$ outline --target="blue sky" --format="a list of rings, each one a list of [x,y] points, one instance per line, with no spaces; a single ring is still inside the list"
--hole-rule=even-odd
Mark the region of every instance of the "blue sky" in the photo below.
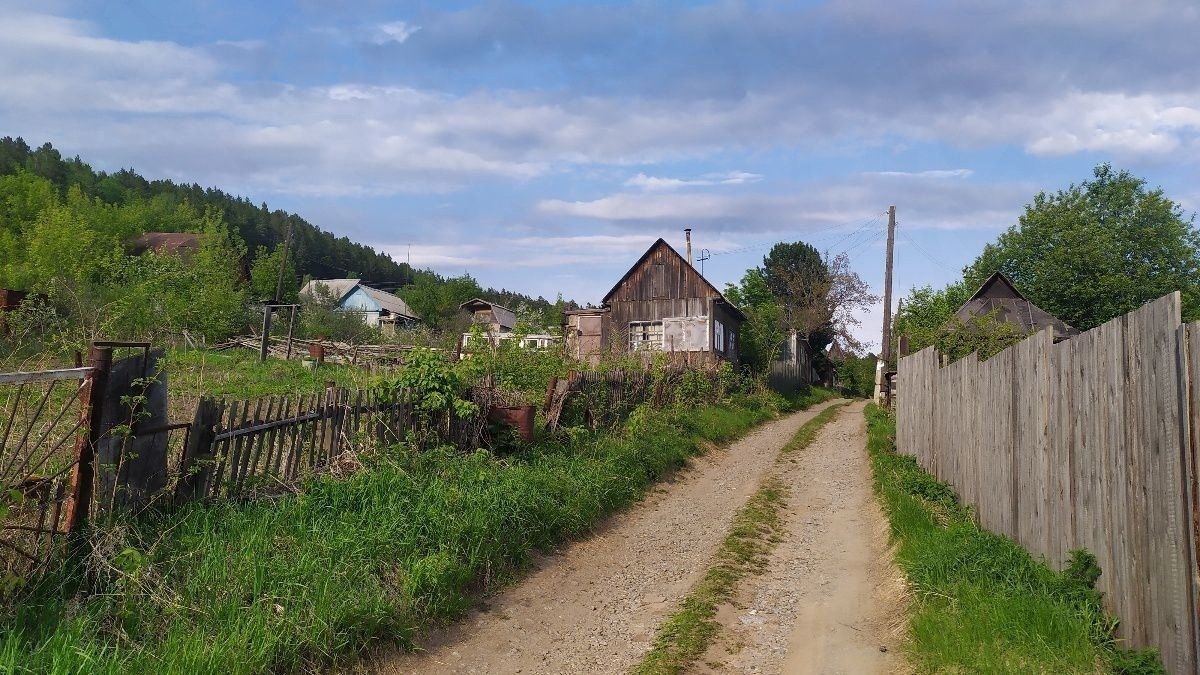
[[[130,166],[144,175],[210,185],[301,214],[312,223],[450,276],[468,271],[483,284],[594,303],[657,236],[683,249],[683,228],[692,227],[696,251],[709,251],[704,274],[720,287],[759,262],[773,242],[803,240],[832,253],[847,251],[862,279],[881,290],[886,207],[897,205],[896,296],[918,284],[946,284],[1018,215],[1035,194],[1085,180],[1099,161],[1131,170],[1193,212],[1200,204],[1200,9],[1194,0],[995,1],[652,2],[228,2],[224,1],[0,2],[0,133],[53,144],[108,171]],[[866,314],[859,335],[878,343],[880,310]]]

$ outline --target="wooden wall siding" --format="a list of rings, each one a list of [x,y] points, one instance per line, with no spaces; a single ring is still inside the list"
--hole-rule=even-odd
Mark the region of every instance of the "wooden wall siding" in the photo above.
[[[605,315],[605,319],[611,322],[612,331],[619,331],[624,335],[628,330],[628,323],[635,321],[654,321],[676,317],[693,317],[708,316],[710,299],[698,297],[688,298],[672,298],[657,300],[612,301],[610,314]]]
[[[897,407],[897,448],[940,479],[954,484],[963,502],[973,504],[981,526],[1014,539],[1055,568],[1062,568],[1072,549],[1085,548],[1096,556],[1103,571],[1097,586],[1104,594],[1107,609],[1120,618],[1119,636],[1133,646],[1156,646],[1171,673],[1195,673],[1200,667],[1200,619],[1197,615],[1200,571],[1197,543],[1200,538],[1200,490],[1197,483],[1200,428],[1200,322],[1181,326],[1179,294],[1172,294],[1065,342],[1054,344],[1046,330],[982,363],[971,356],[942,368],[932,348],[900,359]]]
[[[614,305],[621,301],[629,301],[678,298],[714,298],[719,294],[684,260],[664,243],[657,246],[629,272],[627,276],[613,291],[607,299]]]

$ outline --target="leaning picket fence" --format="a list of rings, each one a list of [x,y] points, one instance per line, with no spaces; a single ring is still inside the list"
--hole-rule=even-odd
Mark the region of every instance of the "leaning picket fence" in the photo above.
[[[954,485],[963,502],[974,505],[981,526],[1012,538],[1059,569],[1072,549],[1084,548],[1096,555],[1103,572],[1097,586],[1104,594],[1107,609],[1119,618],[1118,636],[1129,646],[1158,648],[1170,673],[1194,673],[1200,671],[1200,567],[1200,510],[1197,461],[1200,456],[1200,321],[1182,325],[1179,293],[1174,293],[1065,342],[1053,345],[1050,331],[1043,331],[984,362],[972,355],[942,368],[932,347],[899,360],[896,446],[935,476]]]

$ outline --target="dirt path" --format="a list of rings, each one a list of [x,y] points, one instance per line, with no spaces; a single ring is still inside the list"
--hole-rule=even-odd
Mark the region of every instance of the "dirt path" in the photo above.
[[[425,651],[414,654],[388,653],[367,666],[378,673],[626,673],[648,650],[656,628],[707,567],[726,533],[733,514],[753,493],[767,473],[775,469],[778,452],[804,422],[825,406],[817,407],[765,425],[725,449],[712,450],[629,511],[613,519],[589,539],[572,544],[560,554],[540,560],[539,569],[522,582],[489,600],[489,605],[448,629],[429,636],[419,644]]]
[[[887,523],[873,496],[861,402],[845,408],[809,447],[781,460],[776,474],[789,487],[783,539],[774,550],[764,574],[745,578],[740,585],[737,606],[723,606],[718,615],[723,626],[720,640],[706,654],[699,672],[788,673],[847,673],[858,674],[903,672],[906,668],[896,648],[904,613],[904,583],[887,550]]]

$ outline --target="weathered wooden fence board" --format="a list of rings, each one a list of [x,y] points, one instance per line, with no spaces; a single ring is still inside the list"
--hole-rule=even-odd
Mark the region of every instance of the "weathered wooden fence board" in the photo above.
[[[1169,672],[1196,673],[1200,651],[1200,550],[1200,485],[1196,484],[1200,426],[1200,323],[1181,327],[1179,295],[1174,293],[1057,346],[1044,331],[982,363],[971,356],[941,368],[932,348],[900,359],[897,431],[898,452],[915,457],[922,467],[955,486],[963,502],[974,505],[981,526],[1013,538],[1054,567],[1061,567],[1076,547],[1092,551],[1104,572],[1098,584],[1111,611],[1122,619],[1118,634],[1132,645],[1158,647]]]

